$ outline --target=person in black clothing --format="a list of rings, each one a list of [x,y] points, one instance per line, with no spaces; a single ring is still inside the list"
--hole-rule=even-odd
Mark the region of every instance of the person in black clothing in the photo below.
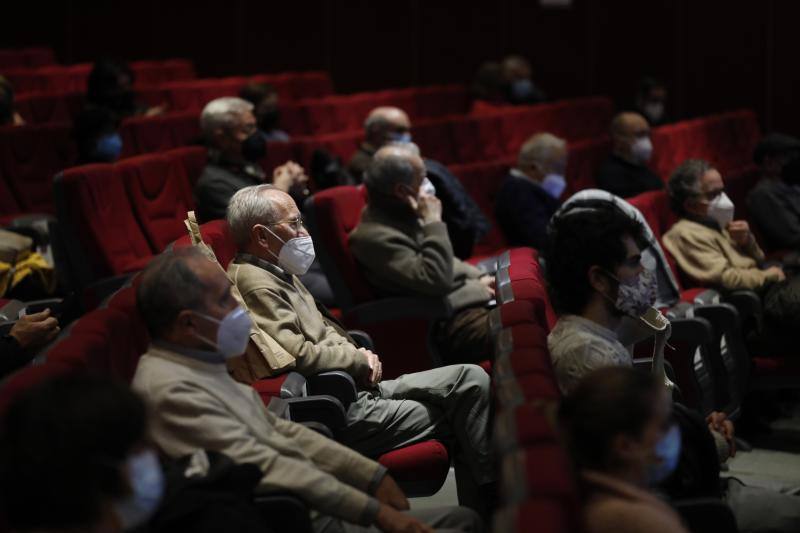
[[[17,126],[24,125],[25,121],[15,109],[13,85],[4,77],[0,75],[0,126],[8,126],[6,125]]]
[[[473,199],[464,188],[460,180],[442,163],[429,159],[423,159],[427,176],[434,188],[431,192],[442,202],[443,212],[443,220],[447,226],[449,236],[456,256],[461,259],[470,258],[474,245],[490,230],[490,224]],[[410,120],[405,112],[396,107],[380,107],[371,111],[365,122],[365,141],[351,159],[347,168],[353,183],[361,183],[364,173],[370,164],[376,151],[386,145],[393,143],[404,145],[419,155],[420,150],[412,141]]]
[[[541,133],[533,136],[523,145],[519,153],[517,167],[511,170],[499,190],[496,201],[495,216],[510,246],[528,246],[538,249],[542,247],[546,240],[546,230],[550,219],[559,207],[559,199],[566,185],[564,176],[567,160],[567,142],[549,133]]]
[[[165,111],[165,106],[150,107],[136,101],[133,86],[135,79],[134,73],[125,62],[106,59],[101,59],[94,64],[87,81],[87,105],[105,108],[115,114],[118,120],[135,115],[153,116],[161,114]]]
[[[234,193],[242,188],[263,183],[267,181],[267,175],[259,163],[266,155],[266,142],[258,130],[251,103],[236,97],[224,97],[208,102],[201,115],[201,127],[209,148],[209,161],[195,186],[194,194],[199,222],[225,218],[228,204]],[[275,169],[271,180],[274,185],[295,197],[307,195],[306,183],[308,179],[301,167],[290,161]]]
[[[258,127],[266,141],[289,142],[290,138],[288,134],[279,127],[280,118],[279,103],[279,96],[277,90],[271,85],[266,83],[250,82],[241,89],[239,93],[240,97],[254,105],[254,113]]]
[[[507,85],[507,98],[509,102],[515,105],[527,105],[539,103],[546,100],[546,95],[540,88],[536,86],[532,80],[532,68],[530,63],[525,57],[518,55],[509,55],[503,59],[502,63],[503,75]]]
[[[749,212],[753,221],[764,235],[766,242],[772,247],[800,251],[800,139],[782,134],[769,134],[757,146],[754,153],[754,160],[759,166],[761,180],[747,197]]]
[[[638,87],[635,100],[635,110],[644,116],[652,128],[658,126],[668,123],[670,121],[666,112],[667,94],[667,90],[663,83],[651,77],[645,77],[639,81]]]
[[[0,337],[0,378],[4,377],[29,363],[35,354],[35,350],[55,338],[60,331],[58,320],[51,316],[51,310],[47,309],[41,312],[21,317],[13,326],[8,334]]]
[[[599,169],[596,178],[597,187],[608,191],[622,198],[629,198],[646,191],[662,189],[664,185],[662,180],[646,166],[652,154],[652,143],[650,139],[650,127],[643,116],[634,112],[624,112],[615,116],[611,124],[610,132],[612,143],[612,154]]]
[[[72,135],[77,147],[78,155],[77,164],[99,163],[111,163],[120,158],[123,147],[123,141],[118,131],[120,123],[119,118],[109,109],[101,106],[89,105],[84,108],[75,119],[72,130]]]

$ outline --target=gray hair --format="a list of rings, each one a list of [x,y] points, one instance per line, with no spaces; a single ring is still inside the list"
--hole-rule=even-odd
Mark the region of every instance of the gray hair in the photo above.
[[[684,205],[686,200],[698,196],[702,193],[700,180],[704,174],[714,167],[707,161],[699,159],[689,159],[680,164],[672,173],[667,184],[667,188],[670,199],[670,204],[673,211],[679,215],[685,215],[685,210]]]
[[[191,261],[209,260],[201,251],[193,246],[188,247],[161,253],[150,262],[141,275],[141,281],[136,292],[137,308],[145,323],[152,338],[158,339],[171,328],[180,312],[184,310],[203,310],[205,292],[208,288],[198,277],[190,266]]]
[[[237,97],[222,97],[208,102],[201,113],[200,124],[202,132],[207,136],[213,133],[218,128],[228,129],[234,127],[240,116],[247,112],[251,112],[254,108],[253,104]]]
[[[550,133],[539,133],[529,138],[522,146],[519,152],[517,164],[521,167],[530,166],[535,166],[540,167],[550,162],[555,152],[566,149],[566,141]]]
[[[364,175],[364,183],[369,193],[386,194],[391,193],[393,186],[398,183],[410,185],[414,182],[414,168],[409,157],[397,152],[399,147],[392,147],[389,151],[385,148],[378,151]],[[414,153],[407,149],[403,150],[410,156]]]
[[[421,157],[421,152],[419,147],[416,143],[412,142],[400,141],[392,141],[384,145],[384,147],[391,147],[400,149],[405,150],[411,153],[416,156]]]
[[[260,184],[246,187],[239,190],[234,194],[229,203],[226,217],[230,232],[238,248],[242,248],[249,243],[252,227],[257,224],[269,224],[277,221],[277,214],[272,202],[263,192],[267,190],[277,190],[276,186],[269,184]]]

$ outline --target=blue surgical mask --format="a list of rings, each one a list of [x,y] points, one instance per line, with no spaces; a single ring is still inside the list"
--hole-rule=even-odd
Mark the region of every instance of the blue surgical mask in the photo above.
[[[102,136],[97,140],[94,151],[94,155],[97,160],[105,162],[112,162],[118,160],[121,154],[123,145],[122,139],[119,134],[115,132]]]
[[[393,132],[389,134],[389,141],[397,143],[408,143],[412,142],[412,136],[410,132],[406,132],[400,133]]]
[[[132,493],[126,498],[114,504],[114,509],[124,531],[134,529],[146,523],[155,513],[162,499],[164,491],[164,477],[158,458],[153,450],[148,449],[128,458],[125,465]]]
[[[659,461],[658,463],[649,465],[648,470],[648,480],[651,485],[655,485],[667,479],[676,469],[679,461],[681,449],[681,432],[678,425],[674,424],[655,445],[655,454]]]
[[[528,101],[533,96],[534,90],[533,82],[529,79],[525,78],[526,79],[518,79],[512,82],[510,88],[512,100],[516,102],[521,103]]]
[[[219,325],[218,326],[216,342],[198,334],[197,337],[215,348],[217,352],[227,358],[238,356],[244,353],[247,347],[249,340],[252,326],[252,322],[246,310],[242,306],[238,306],[232,310],[221,320],[203,313],[195,312],[200,316]]]
[[[546,175],[541,184],[542,188],[552,197],[556,199],[560,198],[560,197],[567,185],[564,177],[562,174],[554,173],[550,173]]]

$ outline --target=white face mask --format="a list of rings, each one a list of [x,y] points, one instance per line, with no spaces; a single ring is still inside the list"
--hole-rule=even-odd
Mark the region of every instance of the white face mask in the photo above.
[[[213,347],[226,358],[238,356],[245,352],[250,336],[252,326],[252,322],[246,310],[240,306],[238,306],[231,311],[221,320],[205,314],[197,312],[198,315],[219,325],[217,332],[216,343],[200,335],[196,336]]]
[[[664,102],[646,102],[643,106],[642,110],[647,119],[652,123],[657,123],[663,118],[664,114]]]
[[[541,184],[542,188],[553,198],[558,199],[561,195],[566,187],[566,180],[562,174],[554,173],[549,173],[544,178]]]
[[[278,256],[270,250],[268,250],[278,261],[278,265],[286,272],[293,275],[303,275],[308,271],[315,258],[315,252],[312,240],[310,236],[295,237],[288,241],[284,241],[268,228],[265,228],[275,237],[284,244]]]
[[[425,177],[422,182],[420,186],[419,192],[426,195],[431,196],[436,196],[436,189],[432,182],[426,177]]]
[[[631,145],[631,156],[637,163],[643,165],[647,163],[652,155],[653,147],[650,137],[640,137]]]
[[[708,208],[708,216],[715,220],[723,229],[733,220],[735,207],[734,204],[726,194],[722,192],[711,201]]]
[[[155,513],[162,499],[164,491],[164,476],[155,453],[148,449],[136,455],[129,457],[125,465],[127,472],[132,494],[124,499],[114,504],[114,510],[121,523],[123,530],[127,531],[138,527],[146,523]]]

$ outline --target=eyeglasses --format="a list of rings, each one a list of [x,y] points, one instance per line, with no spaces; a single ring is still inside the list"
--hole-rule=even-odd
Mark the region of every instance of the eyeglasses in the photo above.
[[[283,224],[288,224],[293,231],[298,232],[301,228],[305,228],[305,222],[302,216],[298,216],[298,217],[269,224],[269,226],[275,226]]]

